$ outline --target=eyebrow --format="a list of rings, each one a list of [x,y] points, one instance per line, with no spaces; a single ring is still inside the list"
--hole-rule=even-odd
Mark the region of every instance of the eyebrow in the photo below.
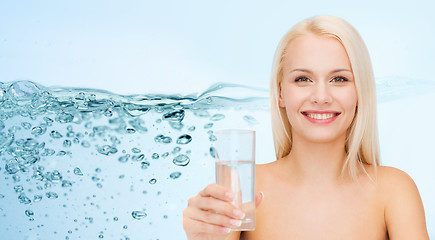
[[[352,73],[352,71],[348,69],[336,69],[332,71],[331,70],[330,74],[339,72],[343,72],[343,71]],[[290,73],[298,71],[303,72],[310,73],[310,74],[313,72],[307,69],[302,69],[296,68],[298,69],[294,69],[289,72]]]

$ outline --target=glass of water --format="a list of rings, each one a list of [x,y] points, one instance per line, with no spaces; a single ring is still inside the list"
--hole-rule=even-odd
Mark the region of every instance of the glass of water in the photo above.
[[[214,145],[215,149],[216,169],[216,183],[223,186],[232,191],[236,195],[232,203],[246,214],[244,219],[242,219],[242,225],[234,231],[250,231],[255,230],[255,131],[250,130],[232,129],[221,130],[215,131],[216,140]]]

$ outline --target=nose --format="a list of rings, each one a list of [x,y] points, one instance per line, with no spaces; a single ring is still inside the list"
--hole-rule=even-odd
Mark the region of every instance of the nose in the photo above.
[[[332,97],[329,89],[328,88],[327,84],[321,83],[319,83],[314,86],[311,98],[312,102],[316,104],[328,104],[332,102]]]

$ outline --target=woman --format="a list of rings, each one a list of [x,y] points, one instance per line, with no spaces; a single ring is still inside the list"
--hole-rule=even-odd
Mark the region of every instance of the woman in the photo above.
[[[244,214],[229,203],[234,194],[215,184],[210,184],[196,196],[190,199],[188,206],[183,213],[183,226],[189,240],[210,239],[368,239],[428,239],[422,202],[413,180],[405,173],[395,168],[379,166],[379,157],[376,115],[375,87],[373,73],[368,52],[360,36],[350,24],[339,18],[331,16],[319,16],[304,21],[294,26],[284,37],[278,47],[275,57],[271,81],[270,96],[273,134],[277,161],[256,166],[257,207],[256,216],[256,230],[242,233],[230,230],[239,226]]]

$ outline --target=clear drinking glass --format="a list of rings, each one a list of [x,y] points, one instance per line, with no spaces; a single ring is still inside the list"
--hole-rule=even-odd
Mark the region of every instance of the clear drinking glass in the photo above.
[[[223,130],[215,131],[216,140],[214,144],[216,160],[216,183],[225,187],[232,191],[236,196],[232,203],[246,214],[241,226],[234,230],[239,231],[250,231],[255,230],[255,131],[250,130],[232,129],[227,129]]]

